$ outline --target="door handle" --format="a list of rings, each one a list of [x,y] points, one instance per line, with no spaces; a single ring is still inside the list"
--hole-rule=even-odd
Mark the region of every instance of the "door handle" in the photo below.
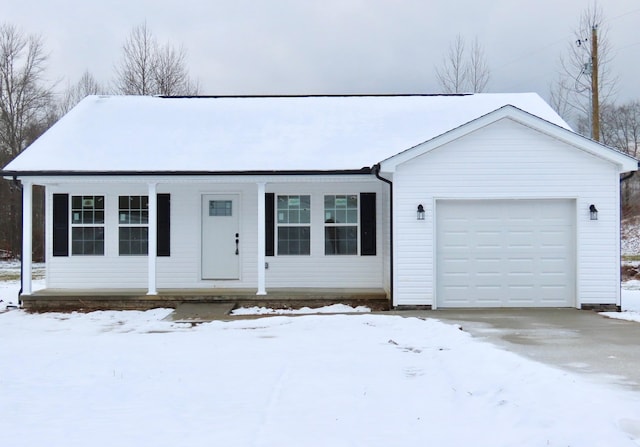
[[[236,247],[235,254],[238,255],[239,255],[239,235],[237,232],[235,235],[236,239],[235,240]]]

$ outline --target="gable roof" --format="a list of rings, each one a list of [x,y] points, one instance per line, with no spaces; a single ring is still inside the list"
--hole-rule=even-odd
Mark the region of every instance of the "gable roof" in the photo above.
[[[325,170],[352,170],[370,166],[476,119],[509,103],[565,129],[570,127],[535,93],[518,94],[428,95],[326,96],[242,97],[200,97],[180,98],[121,96],[91,96],[86,98],[3,169],[5,174],[48,172],[74,173],[215,172]]]
[[[622,172],[638,170],[638,161],[629,155],[578,134],[565,127],[553,123],[511,105],[505,105],[498,109],[490,112],[458,127],[452,129],[420,144],[392,156],[380,162],[380,170],[384,172],[394,172],[397,166],[441,146],[495,122],[505,119],[509,119],[571,145],[585,152],[618,165]]]

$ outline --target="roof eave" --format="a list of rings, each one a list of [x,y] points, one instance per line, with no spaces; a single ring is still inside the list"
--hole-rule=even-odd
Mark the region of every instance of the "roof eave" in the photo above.
[[[145,177],[164,176],[181,176],[185,177],[194,176],[302,176],[331,175],[372,175],[372,167],[363,167],[359,169],[327,170],[258,170],[236,171],[123,171],[77,171],[71,170],[67,171],[61,170],[0,170],[0,176],[9,179],[14,179],[20,177],[102,177],[125,176]]]

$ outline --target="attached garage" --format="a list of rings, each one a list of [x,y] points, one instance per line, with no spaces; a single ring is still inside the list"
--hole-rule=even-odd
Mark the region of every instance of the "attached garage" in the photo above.
[[[442,200],[436,202],[436,287],[437,307],[575,307],[575,200]]]
[[[551,113],[536,116],[511,106],[505,106],[438,135],[380,163],[378,172],[392,183],[392,258],[391,263],[393,306],[397,308],[533,308],[617,309],[620,305],[620,173],[637,170],[638,160],[572,132],[565,123]],[[598,210],[597,219],[589,214],[592,207]]]

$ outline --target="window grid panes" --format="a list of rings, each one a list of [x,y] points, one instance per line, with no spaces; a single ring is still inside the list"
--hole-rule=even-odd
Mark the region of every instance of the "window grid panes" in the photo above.
[[[310,255],[310,227],[278,227],[278,254],[283,255]]]
[[[325,240],[325,255],[357,255],[358,251],[358,195],[325,195],[324,200]]]
[[[104,237],[104,213],[105,211],[104,196],[93,195],[71,196],[71,251],[72,255],[104,255],[105,246]]]
[[[309,195],[278,195],[276,209],[277,217],[277,239],[278,255],[310,255],[310,232],[311,210],[311,200]]]
[[[285,195],[283,196],[278,196],[277,207],[277,218],[279,224],[310,224],[310,195]]]
[[[71,220],[72,224],[78,224],[82,225],[91,224],[104,224],[104,196],[72,196],[72,218]]]
[[[72,227],[72,255],[104,255],[104,227]]]
[[[209,203],[209,216],[232,216],[232,200],[210,200]]]
[[[119,255],[146,255],[148,252],[148,227],[119,227]]]
[[[149,211],[148,196],[119,196],[119,255],[123,256],[132,255],[148,255],[148,233]]]
[[[119,224],[148,224],[148,196],[119,196]]]

